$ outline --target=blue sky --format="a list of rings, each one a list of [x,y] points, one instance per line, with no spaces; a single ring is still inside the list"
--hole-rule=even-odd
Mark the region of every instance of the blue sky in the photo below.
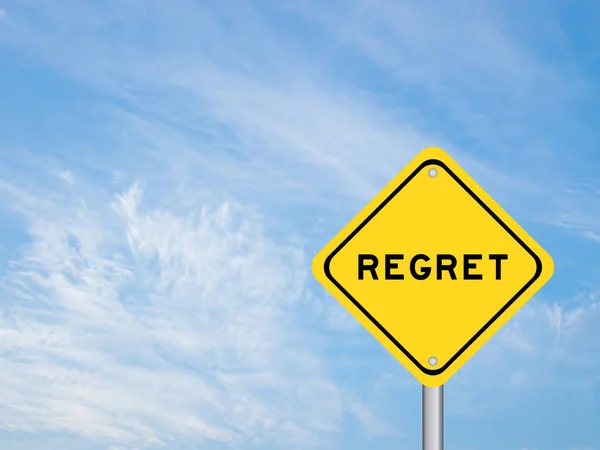
[[[2,449],[307,449],[420,449],[420,385],[311,278],[310,263],[314,254],[424,146],[442,146],[555,258],[553,279],[446,385],[446,448],[451,449],[600,450],[600,263],[596,255],[600,252],[600,5],[592,1],[338,1],[60,0],[0,0],[0,441]]]

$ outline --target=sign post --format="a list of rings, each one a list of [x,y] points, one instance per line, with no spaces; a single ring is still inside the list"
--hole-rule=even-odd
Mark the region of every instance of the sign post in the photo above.
[[[443,446],[443,385],[552,277],[553,259],[442,149],[431,147],[422,151],[367,204],[313,259],[312,270],[315,277],[423,386],[423,450],[441,450]]]
[[[443,398],[444,386],[434,387],[428,387],[423,384],[422,391],[423,391],[422,398],[422,446],[423,450],[443,450]]]

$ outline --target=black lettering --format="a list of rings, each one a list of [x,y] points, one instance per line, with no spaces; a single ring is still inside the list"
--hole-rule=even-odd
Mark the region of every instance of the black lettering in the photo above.
[[[442,271],[448,271],[452,280],[456,280],[457,278],[454,270],[456,266],[457,262],[456,258],[452,255],[448,254],[437,254],[437,279],[440,280],[442,279]],[[442,262],[445,260],[451,261],[448,263]]]
[[[470,261],[473,260],[482,260],[482,254],[464,254],[464,280],[481,280],[484,276],[481,274],[474,274],[470,273],[470,269],[476,269],[476,263]]]
[[[509,255],[505,254],[490,254],[489,257],[490,260],[495,260],[496,264],[496,280],[500,280],[501,278],[501,261],[503,260],[507,260]]]
[[[398,268],[398,264],[392,261],[395,260],[404,260],[404,254],[386,254],[385,261],[386,259],[385,266],[385,279],[388,280],[395,279],[400,280],[404,279],[404,274],[392,274],[390,270]]]
[[[430,260],[428,256],[424,254],[417,254],[411,259],[410,266],[410,270],[412,277],[418,280],[424,280],[428,278],[431,272],[431,268],[427,266],[421,266],[420,273],[416,271],[416,264],[418,260],[422,260],[426,262]]]
[[[371,272],[371,275],[374,280],[378,280],[378,276],[376,272],[376,269],[378,265],[378,260],[376,256],[371,254],[358,254],[358,279],[363,281],[364,277],[364,271],[367,270]],[[371,260],[369,264],[367,264],[367,260]]]

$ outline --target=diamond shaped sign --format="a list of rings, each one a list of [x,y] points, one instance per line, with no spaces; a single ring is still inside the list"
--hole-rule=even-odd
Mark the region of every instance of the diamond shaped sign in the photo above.
[[[552,277],[553,260],[447,153],[437,148],[427,148],[420,153],[333,238],[314,258],[312,268],[316,279],[339,301],[426,387],[441,386]]]

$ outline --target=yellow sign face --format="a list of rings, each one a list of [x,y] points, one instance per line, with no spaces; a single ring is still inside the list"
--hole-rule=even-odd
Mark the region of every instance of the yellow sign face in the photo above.
[[[441,149],[428,147],[419,154],[355,217],[313,259],[313,275],[339,301],[425,386],[434,387],[442,385],[549,280],[553,272],[553,260],[536,242]]]

